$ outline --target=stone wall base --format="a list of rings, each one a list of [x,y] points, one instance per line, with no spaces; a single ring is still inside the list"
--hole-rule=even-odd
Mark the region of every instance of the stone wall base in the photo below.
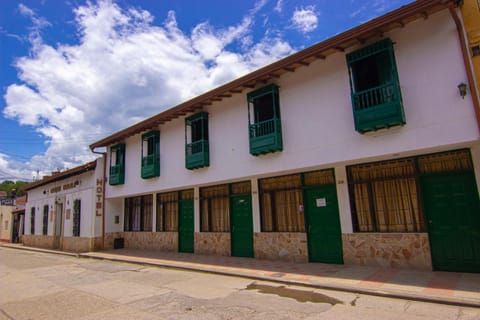
[[[431,256],[428,235],[427,233],[356,233],[352,234],[342,234],[343,242],[343,252],[345,264],[350,264],[401,268],[410,268],[428,270],[432,270]]]
[[[104,245],[106,249],[114,249],[114,238],[124,238],[124,242],[125,248],[129,248],[164,251],[178,251],[178,232],[116,232],[112,233],[106,233]]]
[[[94,251],[95,249],[96,243],[101,242],[101,238],[94,238],[74,237],[64,237],[62,240],[62,250],[66,251],[75,252],[85,252]]]
[[[205,232],[197,232],[194,236],[194,253],[208,255],[231,256],[231,248],[230,241],[231,237],[230,233],[221,233],[217,232],[213,233]]]
[[[287,233],[274,232],[270,233],[254,233],[254,252],[255,258],[273,260],[279,260],[295,262],[308,262],[307,238],[305,233]]]
[[[38,235],[23,235],[22,240],[22,241],[25,246],[29,246],[41,248],[46,249],[53,249],[54,247],[54,237],[52,236]]]

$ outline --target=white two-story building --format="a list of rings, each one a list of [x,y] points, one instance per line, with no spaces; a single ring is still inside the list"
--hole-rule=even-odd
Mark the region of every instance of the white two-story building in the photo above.
[[[479,102],[471,92],[472,67],[461,41],[465,35],[456,1],[423,0],[414,2],[223,85],[92,144],[91,150],[107,146],[105,202],[105,245],[112,248],[116,239],[123,238],[127,247],[284,260],[373,265],[456,271],[480,271],[480,214],[478,184],[480,177]]]

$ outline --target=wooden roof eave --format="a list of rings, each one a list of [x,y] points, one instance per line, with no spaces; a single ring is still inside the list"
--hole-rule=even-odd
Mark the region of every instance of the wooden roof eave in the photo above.
[[[433,13],[447,8],[452,5],[456,5],[456,0],[419,0],[351,29],[284,58],[225,84],[145,120],[113,134],[90,145],[90,149],[93,150],[98,147],[104,147],[123,140],[128,137],[168,121],[195,110],[203,105],[210,105],[215,102],[231,96],[231,94],[243,92],[244,89],[252,89],[259,83],[264,83],[272,78],[277,78],[286,72],[293,72],[298,68],[309,64],[318,59],[325,60],[328,55],[343,51],[352,46],[365,43],[368,38],[382,36],[386,32],[403,27],[408,23],[418,19],[427,17]]]
[[[47,176],[37,181],[28,184],[22,187],[21,189],[26,191],[57,181],[63,180],[73,176],[81,174],[96,169],[96,160],[93,161],[85,164],[56,174],[51,176]]]

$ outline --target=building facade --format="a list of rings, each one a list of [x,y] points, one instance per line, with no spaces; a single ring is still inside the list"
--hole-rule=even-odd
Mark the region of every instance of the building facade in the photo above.
[[[10,242],[11,240],[11,234],[12,212],[14,208],[14,204],[13,199],[8,199],[9,201],[8,202],[3,200],[1,200],[0,205],[0,242]]]
[[[462,14],[468,41],[469,52],[472,58],[473,67],[475,72],[475,79],[477,92],[480,84],[480,1],[476,0],[464,0],[461,9]]]
[[[51,249],[79,252],[90,251],[102,248],[103,177],[103,158],[75,168],[49,176],[26,186],[27,198],[24,227],[22,241],[25,245]]]
[[[461,18],[455,1],[417,1],[228,83],[94,143],[91,149],[107,147],[105,202],[105,247],[112,248],[116,239],[123,239],[126,247],[307,262],[342,263],[456,271],[480,271],[480,214],[478,184],[480,177],[480,156],[479,123],[476,119],[478,101],[459,93],[458,84],[467,82],[472,62],[464,59],[459,35],[464,33],[457,21]]]

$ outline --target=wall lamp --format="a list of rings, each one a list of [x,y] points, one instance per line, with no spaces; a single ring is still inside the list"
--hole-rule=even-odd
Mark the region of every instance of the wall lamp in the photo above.
[[[458,85],[458,87],[459,93],[462,98],[463,100],[464,98],[467,94],[467,85],[463,82]]]

